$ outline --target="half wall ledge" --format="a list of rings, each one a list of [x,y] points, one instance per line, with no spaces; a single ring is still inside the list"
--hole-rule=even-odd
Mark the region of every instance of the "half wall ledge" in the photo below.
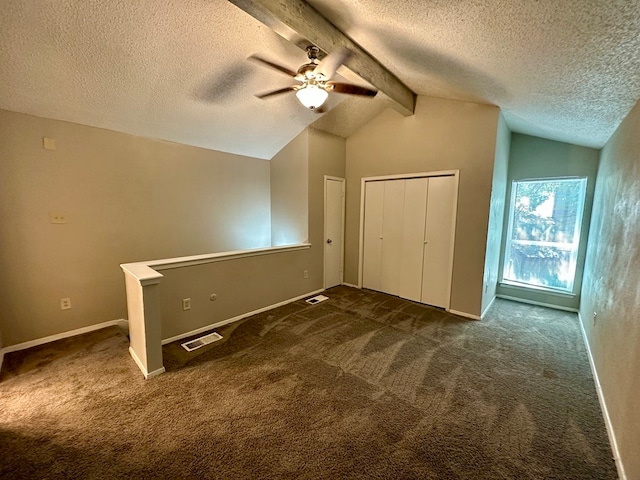
[[[140,262],[121,264],[125,279],[129,327],[130,345],[129,352],[146,379],[156,376],[164,372],[162,353],[162,334],[159,284],[164,276],[159,271],[177,268],[186,268],[194,266],[224,261],[234,261],[245,258],[286,253],[309,249],[312,245],[308,243],[287,245],[246,250],[241,250]],[[265,281],[268,286],[272,280],[265,277]]]

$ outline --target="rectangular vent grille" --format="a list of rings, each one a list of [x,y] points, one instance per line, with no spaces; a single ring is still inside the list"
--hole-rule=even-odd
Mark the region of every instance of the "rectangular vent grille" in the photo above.
[[[310,304],[316,304],[323,301],[328,299],[329,298],[323,295],[317,295],[317,296],[307,299],[306,302]]]
[[[190,352],[197,349],[214,342],[223,338],[220,334],[214,332],[204,336],[181,344],[186,350]]]

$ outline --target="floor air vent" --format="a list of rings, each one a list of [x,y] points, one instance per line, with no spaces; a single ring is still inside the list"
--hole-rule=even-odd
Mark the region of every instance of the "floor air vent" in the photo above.
[[[317,295],[317,296],[307,299],[306,302],[310,304],[315,304],[323,301],[328,299],[329,298],[323,295]]]
[[[190,352],[197,349],[214,342],[223,338],[220,334],[215,332],[181,344],[186,350]]]

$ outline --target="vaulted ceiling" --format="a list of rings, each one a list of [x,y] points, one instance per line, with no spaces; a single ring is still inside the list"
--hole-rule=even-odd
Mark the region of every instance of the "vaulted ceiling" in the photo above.
[[[303,108],[292,93],[260,101],[254,94],[292,84],[286,76],[245,60],[254,53],[294,70],[307,59],[303,50],[227,0],[102,0],[4,0],[0,17],[0,108],[260,158],[270,158],[309,124],[345,137],[392,103],[383,93],[373,100],[330,94],[328,113],[317,114]],[[607,0],[473,0],[378,1],[309,0],[309,4],[417,94],[498,105],[513,131],[594,147],[601,147],[640,96],[640,0],[615,1]],[[369,85],[345,66],[338,71],[348,82]]]

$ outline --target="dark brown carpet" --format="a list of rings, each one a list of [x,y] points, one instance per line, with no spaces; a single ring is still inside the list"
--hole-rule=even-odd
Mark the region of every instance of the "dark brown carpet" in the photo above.
[[[343,478],[414,479],[613,479],[617,477],[576,315],[497,300],[486,321],[471,321],[383,294],[339,286],[326,292],[330,299],[313,307],[301,301],[267,312],[221,330],[226,340],[189,354],[173,344],[165,347],[166,374],[145,382],[129,356],[127,337],[115,327],[6,356],[0,384],[0,478],[203,478],[338,479]]]

